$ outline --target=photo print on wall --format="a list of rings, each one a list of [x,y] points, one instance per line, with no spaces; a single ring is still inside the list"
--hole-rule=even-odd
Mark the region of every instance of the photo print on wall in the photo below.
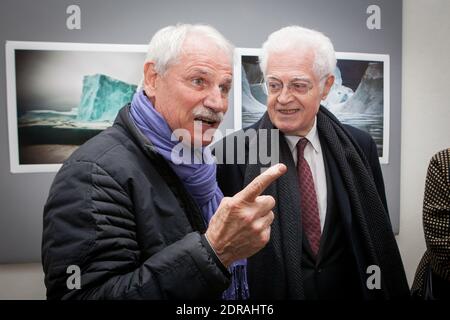
[[[142,67],[147,47],[146,45],[128,45],[73,43],[17,42],[7,41],[6,46],[8,114],[9,139],[11,172],[56,172],[61,166],[62,162],[66,159],[82,144],[112,124],[119,110],[130,101],[142,77]]]

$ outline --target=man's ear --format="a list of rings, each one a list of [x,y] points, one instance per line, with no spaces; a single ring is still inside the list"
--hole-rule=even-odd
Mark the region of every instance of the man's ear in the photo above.
[[[155,64],[153,61],[149,61],[144,64],[144,89],[146,94],[149,98],[154,96],[155,95],[155,91],[157,87],[157,80],[158,74],[155,69]]]
[[[335,79],[334,74],[333,76],[332,74],[328,76],[325,82],[324,87],[322,94],[322,100],[324,100],[326,99],[329,92],[334,83]]]

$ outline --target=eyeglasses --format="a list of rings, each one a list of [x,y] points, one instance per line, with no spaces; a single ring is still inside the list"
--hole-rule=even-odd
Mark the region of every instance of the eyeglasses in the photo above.
[[[313,88],[313,84],[308,80],[301,78],[295,78],[290,80],[286,86],[289,92],[300,95],[305,95]],[[278,95],[282,92],[284,85],[282,81],[274,77],[268,76],[265,82],[265,86],[266,94],[274,95]],[[319,82],[329,75],[327,74],[320,79]]]

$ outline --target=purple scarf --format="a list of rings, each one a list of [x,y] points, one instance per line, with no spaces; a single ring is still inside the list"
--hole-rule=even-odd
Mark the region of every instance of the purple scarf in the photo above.
[[[132,101],[130,111],[131,117],[135,124],[148,140],[149,139],[156,149],[168,163],[180,179],[201,210],[205,222],[207,226],[211,218],[216,211],[223,197],[223,194],[218,186],[216,179],[216,164],[211,161],[213,157],[208,147],[202,147],[199,154],[203,155],[204,163],[199,164],[198,162],[190,161],[187,164],[182,158],[176,159],[177,163],[182,162],[181,164],[174,164],[173,159],[172,149],[181,142],[176,139],[171,139],[172,135],[172,131],[166,121],[156,110],[143,91],[135,93]],[[249,294],[246,272],[246,267],[247,261],[245,259],[234,262],[229,268],[232,277],[232,282],[229,288],[224,292],[222,297],[226,300],[247,299]],[[191,159],[197,155],[192,152]]]

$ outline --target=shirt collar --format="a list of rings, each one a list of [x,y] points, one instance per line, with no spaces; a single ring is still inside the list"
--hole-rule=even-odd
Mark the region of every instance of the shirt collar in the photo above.
[[[312,146],[316,153],[319,153],[321,150],[320,142],[317,129],[317,117],[315,117],[313,126],[306,136],[305,136],[310,142]],[[292,135],[285,135],[285,137],[291,151],[291,152],[296,148],[298,141],[303,137]]]

